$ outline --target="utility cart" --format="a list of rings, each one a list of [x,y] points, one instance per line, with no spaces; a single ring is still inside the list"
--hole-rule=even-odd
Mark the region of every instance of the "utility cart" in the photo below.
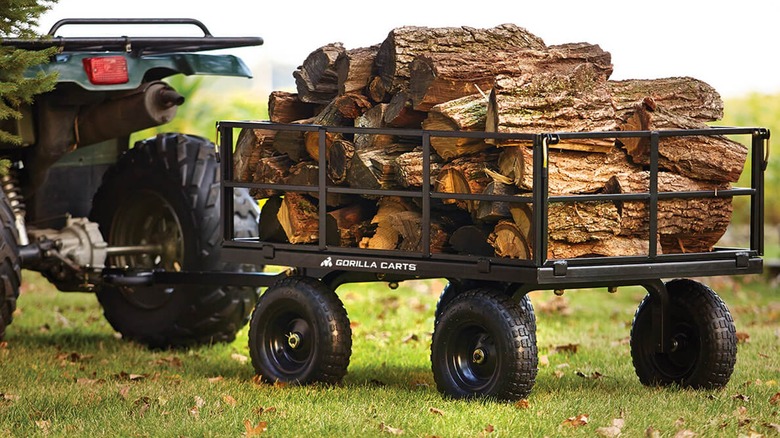
[[[767,163],[769,131],[761,128],[718,128],[689,130],[578,133],[510,134],[332,127],[224,121],[217,124],[222,171],[223,255],[229,262],[287,266],[291,269],[281,274],[201,274],[201,281],[248,282],[270,287],[261,297],[251,318],[249,339],[252,362],[258,374],[267,380],[296,383],[339,382],[346,373],[351,351],[351,333],[347,313],[334,290],[344,283],[385,282],[393,287],[403,280],[445,278],[449,281],[437,304],[431,352],[433,375],[440,392],[453,397],[487,396],[511,400],[529,395],[537,373],[536,320],[528,295],[530,291],[639,285],[648,291],[636,312],[631,331],[630,349],[636,373],[643,384],[712,388],[725,386],[733,370],[736,353],[736,331],[728,308],[711,288],[688,278],[762,273],[764,172]],[[244,189],[274,190],[283,193],[307,193],[323,201],[330,194],[361,195],[365,197],[395,196],[409,199],[421,208],[421,251],[377,250],[335,245],[327,225],[328,203],[318,203],[318,235],[313,244],[296,244],[235,236],[232,221],[232,192]],[[523,195],[456,194],[433,191],[431,160],[431,137],[458,137],[526,140],[533,150],[533,192]],[[548,196],[548,154],[561,140],[641,138],[650,143],[649,180],[647,192],[558,196]],[[553,204],[595,201],[620,202],[638,201],[646,203],[648,214],[647,247],[644,255],[555,259],[548,257],[548,208]],[[525,204],[532,212],[532,250],[527,260],[465,253],[431,252],[432,205],[451,199]],[[370,135],[394,135],[417,138],[422,146],[423,187],[416,189],[371,190],[328,184],[326,142],[333,133],[343,136]],[[659,191],[659,144],[670,137],[718,135],[750,138],[750,187],[724,190],[673,192]],[[717,248],[707,252],[663,254],[659,244],[659,205],[669,199],[740,198],[749,200],[750,241],[743,248]],[[261,184],[238,180],[233,170],[235,141],[240,128],[313,133],[319,140],[318,180],[314,185]],[[157,273],[157,280],[176,281],[176,273]]]

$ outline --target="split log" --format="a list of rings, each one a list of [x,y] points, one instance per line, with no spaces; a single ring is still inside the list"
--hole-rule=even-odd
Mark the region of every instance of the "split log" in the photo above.
[[[338,92],[341,95],[348,93],[362,93],[370,81],[372,68],[379,45],[374,46],[347,50],[339,55],[336,61],[336,65]]]
[[[625,122],[634,111],[636,104],[649,97],[659,106],[671,113],[680,114],[701,122],[708,122],[720,120],[723,116],[723,102],[718,92],[707,83],[690,77],[673,77],[657,79],[637,79],[617,81],[609,81],[608,86],[612,95],[618,118]]]
[[[398,185],[405,188],[415,187],[422,187],[424,182],[423,175],[423,152],[420,150],[416,150],[403,153],[396,158],[393,163],[395,170],[395,177]],[[434,154],[430,155],[430,179],[429,183],[432,184],[436,180],[441,169],[441,158]]]
[[[474,216],[474,220],[486,222],[496,222],[501,219],[511,218],[511,203],[502,201],[477,201],[477,208]],[[502,183],[494,180],[489,183],[483,192],[485,195],[508,196],[517,194],[519,190],[516,186]]]
[[[625,151],[614,145],[606,154],[575,151],[550,149],[548,153],[548,193],[552,196],[570,194],[581,194],[594,193],[602,190],[604,185],[616,174],[639,171],[641,167],[631,164]],[[533,191],[533,149],[526,147],[502,148],[498,163],[499,172],[513,181],[522,190]]]
[[[368,223],[374,214],[364,201],[352,205],[328,212],[328,221],[331,226],[328,229],[328,241],[331,234],[338,235],[338,246],[345,247],[357,247],[368,227]]]
[[[488,238],[488,243],[494,248],[496,257],[504,257],[516,259],[532,259],[532,251],[526,238],[525,232],[518,227],[514,222],[507,220],[500,220]]]
[[[290,167],[288,175],[284,178],[283,183],[287,185],[305,186],[312,187],[319,185],[319,167],[316,161],[304,161],[295,164]],[[330,207],[338,207],[352,203],[352,197],[345,194],[327,193],[326,205]],[[320,194],[317,192],[307,192],[307,195],[317,199]],[[332,181],[326,178],[326,184],[330,186],[334,185]]]
[[[423,121],[427,115],[425,112],[413,109],[411,102],[406,92],[398,92],[392,97],[385,110],[384,119],[385,124],[390,127],[419,129]]]
[[[319,48],[308,55],[301,66],[293,73],[299,97],[301,102],[327,104],[338,94],[338,76],[336,70],[335,63],[338,58],[345,50],[341,43],[332,43]]]
[[[339,114],[346,120],[354,120],[361,116],[373,106],[371,102],[362,94],[349,92],[338,96],[332,102]]]
[[[648,254],[649,248],[648,240],[644,238],[620,236],[614,236],[605,240],[596,240],[578,243],[574,243],[555,241],[551,241],[548,245],[547,259],[565,259],[585,257],[614,257],[637,256],[643,256]]]
[[[260,159],[256,165],[253,177],[252,182],[256,183],[271,184],[278,184],[288,178],[290,170],[294,163],[286,154],[282,154]],[[270,189],[259,189],[251,188],[250,195],[257,199],[261,199],[276,195],[281,194],[278,190]]]
[[[311,123],[315,125],[324,126],[350,126],[354,123],[352,119],[343,114],[339,105],[340,103],[346,107],[348,111],[357,111],[357,105],[351,98],[347,97],[332,100],[312,119]],[[319,160],[319,143],[320,131],[308,131],[304,135],[305,148],[309,157],[315,160]],[[325,142],[326,148],[329,148],[333,141],[343,137],[341,133],[325,132]]]
[[[484,131],[487,108],[487,100],[480,94],[474,94],[433,106],[428,113],[428,117],[423,122],[422,127],[427,130],[454,131]],[[474,154],[492,147],[482,139],[432,136],[430,140],[431,145],[442,158],[448,160],[465,155]]]
[[[291,159],[297,162],[310,157],[306,149],[306,143],[304,137],[305,131],[297,131],[280,129],[276,133],[273,143],[273,147],[278,153],[285,154]],[[292,122],[289,124],[311,124],[314,119],[305,119]]]
[[[273,143],[275,131],[259,129],[245,129],[240,131],[236,144],[233,160],[234,177],[239,181],[244,182],[252,181],[254,173],[260,159],[266,157],[276,155],[276,151],[273,148]]]
[[[336,139],[326,151],[327,159],[327,173],[329,178],[337,185],[342,185],[347,183],[347,177],[350,172],[350,166],[355,152],[355,148],[352,142],[342,139]]]
[[[284,197],[277,215],[278,220],[285,233],[288,242],[294,244],[309,244],[318,242],[319,219],[318,208],[315,201],[303,194],[292,192],[287,192]]]
[[[664,253],[697,252],[706,252],[711,250],[728,228],[733,210],[732,197],[705,197],[686,199],[677,198],[658,200],[658,232]],[[642,236],[646,239],[649,232],[649,203],[645,201],[625,201],[617,203],[621,217],[621,234],[628,236]],[[730,188],[729,183],[699,181],[672,173],[660,172],[658,176],[658,191],[663,192],[708,191],[716,193]],[[634,173],[617,175],[610,180],[606,186],[606,193],[647,193],[649,189],[649,172],[644,171]]]
[[[309,118],[314,116],[317,105],[303,102],[297,98],[299,94],[282,91],[274,91],[269,95],[268,104],[268,110],[269,120],[274,123],[290,123],[295,121]]]
[[[380,134],[354,134],[354,144],[356,150],[374,149],[390,145],[396,142],[396,137],[392,135]],[[354,121],[354,126],[360,128],[382,128],[387,127],[384,120],[385,113],[387,108],[387,104],[380,104],[373,107]]]
[[[449,53],[426,53],[419,56],[411,63],[409,88],[414,110],[428,111],[435,105],[475,93],[489,92],[493,85],[497,76],[504,75],[518,78],[529,77],[542,72],[568,74],[581,64],[591,63],[605,81],[611,75],[613,68],[609,52],[604,51],[597,45],[585,43],[577,43],[550,47],[544,50],[517,50],[505,51],[493,50]]]
[[[483,193],[492,179],[485,170],[495,168],[499,154],[492,152],[485,152],[480,154],[460,157],[442,166],[434,185],[434,191],[441,193],[476,194]],[[454,204],[465,211],[476,212],[477,202],[472,200],[443,199],[444,204]]]
[[[407,210],[409,211],[398,212],[389,216],[389,223],[399,235],[399,242],[396,249],[403,251],[416,252],[422,252],[422,216],[420,212],[416,210]],[[436,218],[431,218],[430,229],[430,249],[431,253],[443,253],[449,240],[449,235]]]
[[[397,144],[398,143],[385,146],[359,150],[354,151],[352,160],[349,166],[350,171],[347,175],[347,180],[350,187],[373,190],[378,189],[387,189],[396,187],[396,167],[395,163],[401,154],[412,151],[413,145]]]
[[[378,203],[378,210],[371,223],[376,224],[376,229],[372,236],[363,238],[360,243],[360,248],[375,249],[382,249],[389,250],[396,249],[401,235],[391,223],[391,217],[402,212],[413,210],[411,204],[404,199],[399,197],[391,197],[387,196],[380,199]]]
[[[659,167],[695,179],[726,182],[736,182],[742,173],[748,152],[747,147],[723,136],[687,136],[661,138],[659,142]],[[657,105],[653,99],[647,98],[635,106],[635,111],[622,126],[621,130],[707,129],[708,125],[688,117],[672,113]],[[625,147],[634,162],[643,165],[649,165],[650,143],[649,138],[624,138],[619,140]]]
[[[392,30],[381,45],[376,56],[373,73],[378,79],[371,80],[372,98],[376,95],[390,96],[395,93],[407,89],[410,75],[410,65],[416,56],[431,52],[449,52],[494,51],[516,48],[544,50],[546,46],[541,39],[522,28],[511,24],[505,24],[493,28],[481,29],[466,27],[435,28],[419,27],[401,27]]]
[[[263,203],[260,213],[259,220],[259,237],[260,241],[287,243],[287,236],[279,220],[278,215],[283,202],[282,197],[278,196],[272,196]]]
[[[613,131],[618,127],[610,93],[605,81],[593,64],[587,63],[579,66],[570,74],[563,74],[555,72],[540,72],[528,78],[520,78],[504,75],[497,77],[494,87],[491,92],[487,111],[486,132],[513,133],[586,132]],[[614,144],[614,139],[570,139],[555,145],[555,148],[593,152],[608,152]],[[488,143],[504,146],[523,144],[528,145],[526,141],[488,139]]]

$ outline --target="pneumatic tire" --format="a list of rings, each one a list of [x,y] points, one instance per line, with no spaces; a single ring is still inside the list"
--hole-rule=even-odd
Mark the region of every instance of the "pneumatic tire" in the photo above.
[[[15,217],[8,199],[4,192],[0,191],[0,341],[4,338],[6,328],[12,321],[21,283],[21,270],[19,256],[18,234],[15,222]]]
[[[488,397],[506,400],[514,400],[526,397],[530,392],[535,382],[538,362],[534,315],[530,300],[524,296],[518,303],[512,297],[492,289],[476,289],[460,293],[446,305],[434,330],[431,351],[431,357],[433,376],[439,391],[448,396],[455,398]]]
[[[249,346],[252,363],[257,374],[265,381],[271,383],[307,384],[314,383],[338,384],[346,374],[351,354],[351,329],[346,310],[335,292],[318,280],[307,277],[290,277],[281,280],[267,290],[260,298],[251,318],[249,334]]]
[[[685,387],[708,389],[722,388],[728,383],[736,362],[737,342],[736,331],[731,314],[723,301],[711,288],[691,280],[681,279],[670,281],[666,285],[669,296],[670,333],[666,336],[670,344],[670,351],[663,353],[657,352],[652,324],[652,310],[654,299],[653,295],[647,295],[637,309],[632,326],[630,342],[633,365],[641,383],[650,386],[665,386],[676,384]]]
[[[220,171],[213,144],[204,138],[173,133],[165,134],[140,142],[121,156],[115,166],[106,173],[102,184],[94,198],[91,219],[99,224],[104,237],[110,246],[147,245],[157,247],[157,252],[133,255],[111,256],[107,265],[144,269],[208,271],[220,270],[231,271],[255,270],[252,266],[224,264],[221,259]],[[258,295],[257,288],[185,284],[170,286],[162,285],[130,287],[103,284],[96,294],[111,325],[125,337],[155,348],[181,347],[234,340],[236,332],[245,325]],[[257,214],[247,193],[234,194],[235,211],[234,224],[236,236],[257,236]]]

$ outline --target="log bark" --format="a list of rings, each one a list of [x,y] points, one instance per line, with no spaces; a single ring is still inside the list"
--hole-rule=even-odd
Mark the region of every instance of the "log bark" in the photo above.
[[[398,144],[391,144],[391,145],[380,147],[375,147],[368,149],[356,150],[353,155],[352,161],[349,166],[350,171],[347,175],[347,180],[350,186],[354,188],[369,189],[373,190],[378,189],[389,189],[397,186],[396,167],[395,163],[400,155],[410,151],[413,147],[412,145]]]
[[[239,134],[236,144],[233,160],[234,177],[239,181],[244,182],[252,181],[254,173],[260,159],[278,154],[273,148],[273,141],[276,134],[275,131],[259,129],[242,129]]]
[[[343,185],[347,183],[347,177],[350,172],[350,166],[355,152],[355,148],[352,142],[343,139],[339,139],[334,141],[327,150],[327,166],[328,177],[337,185]]]
[[[303,194],[292,192],[287,192],[279,209],[277,216],[278,220],[286,235],[289,243],[296,244],[306,244],[317,243],[319,238],[318,232],[319,228],[319,220],[318,209],[315,201]]]
[[[435,182],[434,191],[441,193],[476,194],[482,194],[492,179],[485,170],[495,167],[499,155],[494,152],[487,152],[476,155],[461,157],[443,165]],[[468,200],[443,199],[444,204],[454,204],[465,211],[476,212],[477,201]]]
[[[290,167],[288,175],[284,178],[283,183],[289,185],[313,187],[319,185],[319,167],[317,162],[309,161],[304,161],[295,164]],[[330,207],[339,207],[353,203],[350,195],[334,193],[327,193],[326,205]],[[315,199],[319,197],[318,192],[307,192],[307,195]],[[325,183],[329,186],[335,185],[328,178]]]
[[[516,133],[586,132],[615,131],[618,126],[609,90],[603,78],[591,63],[580,65],[569,74],[563,74],[555,72],[540,72],[528,78],[519,78],[511,76],[499,76],[491,93],[487,111],[486,132]],[[594,152],[607,152],[613,147],[614,139],[572,139],[556,144],[554,148]],[[528,142],[517,140],[498,140],[490,139],[486,142],[502,146],[528,144]]]
[[[288,178],[290,170],[294,163],[286,154],[282,154],[260,159],[256,165],[253,177],[252,182],[256,183],[271,184],[278,184]],[[250,195],[257,199],[261,199],[280,194],[279,191],[272,189],[259,189],[251,188]]]
[[[720,120],[723,116],[723,102],[718,92],[707,83],[691,77],[673,77],[658,79],[636,79],[617,81],[609,81],[608,84],[619,119],[625,122],[634,111],[636,104],[649,97],[659,106],[669,112],[683,115],[701,122],[708,122]]]
[[[410,65],[416,56],[432,52],[463,52],[520,48],[543,50],[547,47],[541,39],[522,28],[511,24],[505,24],[493,28],[485,29],[477,29],[466,27],[434,28],[420,27],[401,27],[392,30],[381,45],[376,56],[373,74],[380,79],[371,85],[376,89],[390,95],[407,88],[410,75]]]
[[[594,193],[602,190],[604,186],[614,175],[641,170],[639,166],[631,164],[625,151],[614,145],[606,154],[575,151],[550,149],[548,153],[548,192],[551,196],[571,194],[583,194]],[[521,190],[529,191],[533,190],[533,149],[525,147],[502,148],[498,163],[499,172],[514,181]]]
[[[597,240],[609,240],[621,232],[621,218],[616,205],[612,202],[602,202],[591,201],[583,202],[550,203],[548,210],[548,235],[550,240],[571,243],[579,243]]]
[[[423,186],[424,179],[423,176],[423,154],[421,150],[402,153],[394,160],[395,174],[396,181],[400,187],[407,188],[418,188]],[[429,183],[432,184],[437,179],[441,169],[441,159],[433,153],[430,157],[430,179]]]
[[[290,123],[295,121],[309,118],[314,116],[317,105],[300,101],[297,93],[292,93],[284,91],[274,91],[269,95],[268,104],[268,110],[269,120],[274,123]]]
[[[379,134],[354,134],[354,142],[356,150],[363,150],[381,148],[397,142],[397,138],[393,135]],[[387,104],[380,104],[373,107],[354,121],[354,126],[360,128],[382,128],[387,127],[384,120],[385,113],[387,108]]]
[[[477,201],[477,208],[474,217],[475,220],[485,222],[496,222],[501,219],[512,218],[511,210],[512,204],[508,202],[500,201]],[[511,196],[520,192],[516,186],[502,183],[494,180],[489,183],[483,192],[484,195]]]
[[[662,138],[659,143],[659,167],[691,178],[710,181],[736,182],[742,173],[748,152],[746,146],[722,136],[687,136]],[[622,126],[621,130],[708,129],[707,125],[686,116],[672,113],[657,105],[653,99],[647,98],[635,106],[634,112]],[[625,138],[620,140],[634,162],[643,165],[649,165],[650,141],[646,138]]]
[[[304,136],[305,132],[301,131],[297,131],[280,129],[276,133],[273,143],[273,148],[281,154],[286,154],[292,160],[297,162],[310,157],[306,149],[306,144]],[[292,122],[289,124],[311,124],[314,119],[305,119]]]
[[[422,216],[420,212],[416,210],[407,210],[409,211],[398,212],[389,216],[389,223],[399,235],[399,242],[396,249],[403,251],[414,252],[422,252],[424,248],[422,246]],[[433,217],[430,224],[430,249],[431,253],[439,253],[443,252],[449,240],[449,235],[441,224]]]
[[[363,93],[369,82],[371,77],[371,72],[374,61],[379,45],[374,46],[347,50],[338,56],[336,61],[336,65],[338,92],[341,95],[348,93]]]
[[[527,78],[541,72],[557,72],[567,74],[581,64],[592,63],[605,81],[611,74],[613,69],[610,53],[602,50],[599,46],[586,43],[578,43],[550,47],[544,50],[516,50],[504,51],[494,50],[447,53],[426,53],[417,57],[410,65],[410,82],[409,89],[414,109],[427,111],[435,105],[475,93],[488,92],[492,88],[497,76],[504,75],[519,78]]]
[[[513,221],[505,220],[500,220],[488,238],[488,243],[494,248],[496,257],[504,257],[516,259],[526,259],[528,260],[532,258],[532,251],[529,245],[524,232]]]
[[[335,230],[328,229],[328,234],[334,234],[338,235],[338,246],[345,247],[357,247],[368,227],[368,223],[374,214],[365,202],[361,202],[328,212],[328,216],[334,226]]]
[[[326,126],[350,126],[354,123],[352,119],[343,114],[339,105],[340,101],[346,107],[354,107],[358,106],[348,97],[343,99],[335,99],[331,101],[313,118],[311,123],[315,125]],[[304,134],[305,147],[308,157],[315,160],[319,160],[319,139],[320,133],[317,131],[309,131]],[[333,141],[342,138],[342,134],[331,132],[325,132],[325,142],[326,148],[329,148]],[[354,108],[347,108],[347,111],[358,111]]]
[[[688,199],[663,199],[658,201],[658,231],[663,253],[696,252],[709,252],[725,232],[731,220],[733,210],[732,197],[704,197]],[[643,236],[646,240],[649,232],[649,203],[645,201],[625,201],[617,203],[621,218],[621,235],[630,236]],[[729,183],[699,181],[672,173],[660,172],[658,176],[658,192],[710,191],[716,193],[730,188]],[[649,172],[644,171],[627,174],[615,175],[604,188],[607,193],[647,193],[649,189]]]
[[[333,43],[321,47],[309,54],[300,67],[293,73],[299,97],[302,102],[311,103],[328,104],[338,93],[338,76],[335,65],[337,58],[346,51],[341,43]]]
[[[371,102],[364,95],[357,93],[348,93],[337,96],[332,102],[339,114],[346,120],[354,120],[361,116],[373,106]]]
[[[487,101],[482,94],[474,94],[433,106],[428,113],[427,119],[423,122],[422,127],[427,130],[454,131],[484,131],[487,108]],[[433,136],[430,139],[431,147],[435,149],[438,155],[447,160],[466,155],[474,154],[492,147],[482,139]]]
[[[547,257],[549,259],[564,259],[586,257],[607,257],[630,256],[643,256],[648,254],[649,247],[648,240],[644,238],[620,236],[614,236],[605,240],[597,240],[578,243],[572,243],[556,241],[549,242]]]

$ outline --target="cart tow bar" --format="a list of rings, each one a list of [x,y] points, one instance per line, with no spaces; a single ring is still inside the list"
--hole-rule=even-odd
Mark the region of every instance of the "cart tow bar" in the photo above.
[[[105,268],[102,272],[102,280],[107,284],[120,287],[148,287],[158,285],[172,286],[179,284],[216,285],[223,286],[268,287],[287,276],[286,272],[276,273],[254,272],[195,271],[173,271],[126,268]]]

